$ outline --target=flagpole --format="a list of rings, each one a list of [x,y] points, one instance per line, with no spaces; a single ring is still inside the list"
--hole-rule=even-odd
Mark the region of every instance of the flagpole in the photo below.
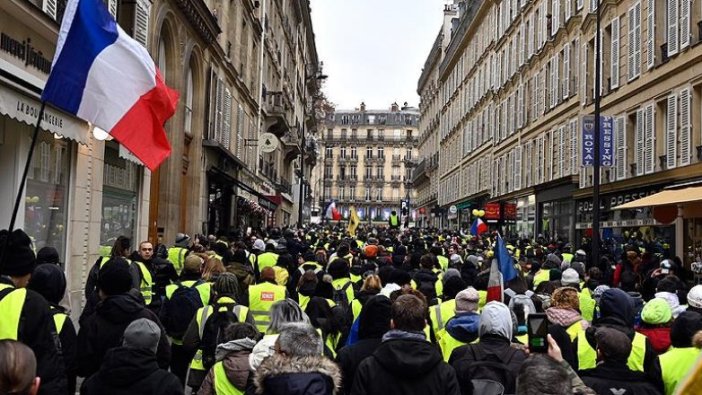
[[[20,184],[17,194],[8,230],[8,234],[0,254],[0,270],[4,259],[9,240],[10,235],[14,229],[15,224],[18,212],[29,171],[39,132],[45,109],[46,102],[42,100],[36,124],[34,130],[31,143]]]

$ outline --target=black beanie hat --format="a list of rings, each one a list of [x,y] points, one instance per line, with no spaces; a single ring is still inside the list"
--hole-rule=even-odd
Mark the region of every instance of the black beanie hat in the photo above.
[[[66,288],[66,281],[64,273],[59,266],[53,263],[45,263],[37,266],[34,270],[28,286],[28,288],[35,291],[44,297],[49,302],[53,304],[59,304],[64,295]]]
[[[23,276],[32,273],[36,265],[36,257],[32,247],[32,242],[28,235],[20,229],[16,229],[11,234],[6,230],[0,231],[0,249],[4,248],[7,242],[7,246],[1,263],[0,261],[0,274],[12,276]]]
[[[60,264],[58,251],[54,247],[46,246],[38,251],[36,256],[37,264],[43,264],[47,263],[52,264]]]
[[[370,298],[363,307],[359,319],[359,330],[358,334],[360,339],[381,338],[390,328],[391,304],[390,299],[383,295],[377,295]]]
[[[132,287],[132,277],[129,264],[124,258],[114,257],[109,260],[100,268],[97,281],[98,289],[102,290],[107,295],[116,295],[128,292]]]

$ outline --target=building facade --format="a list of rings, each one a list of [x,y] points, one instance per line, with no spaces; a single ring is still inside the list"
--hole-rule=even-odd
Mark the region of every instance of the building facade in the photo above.
[[[358,109],[352,111],[338,110],[328,116],[321,125],[320,136],[323,148],[322,161],[314,170],[318,173],[313,179],[315,190],[314,197],[319,199],[319,208],[324,208],[329,202],[334,201],[345,219],[348,217],[351,206],[355,206],[362,222],[380,222],[387,221],[391,211],[395,210],[400,214],[401,200],[410,199],[410,206],[414,206],[416,195],[411,182],[411,170],[417,158],[419,113],[417,109],[405,105],[401,107],[394,103],[389,110],[370,110],[362,103]]]
[[[438,204],[443,207],[459,206],[485,208],[490,220],[510,233],[529,237],[540,236],[578,241],[587,236],[592,223],[592,167],[583,167],[583,117],[594,113],[595,52],[601,52],[601,114],[612,117],[612,143],[607,146],[613,165],[602,169],[602,199],[600,220],[605,237],[616,237],[633,231],[668,240],[679,257],[692,242],[699,243],[694,235],[697,223],[679,218],[667,225],[654,219],[651,210],[611,210],[617,205],[671,186],[694,181],[702,164],[699,146],[702,146],[700,95],[702,91],[702,50],[697,44],[702,38],[698,27],[702,14],[689,0],[600,2],[602,42],[595,43],[597,1],[593,0],[553,0],[531,1],[466,1],[439,70],[441,104]],[[461,227],[470,222],[459,217]]]

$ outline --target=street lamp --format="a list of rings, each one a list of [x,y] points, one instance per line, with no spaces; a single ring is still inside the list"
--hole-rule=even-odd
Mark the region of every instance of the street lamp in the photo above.
[[[594,131],[594,156],[595,158],[593,166],[593,204],[592,237],[591,244],[592,264],[597,266],[599,261],[600,233],[600,195],[600,137],[601,129],[600,116],[601,111],[600,106],[601,92],[601,53],[602,49],[601,36],[601,25],[600,0],[592,0],[597,2],[596,12],[595,59],[595,72],[594,103],[594,116],[595,120]]]

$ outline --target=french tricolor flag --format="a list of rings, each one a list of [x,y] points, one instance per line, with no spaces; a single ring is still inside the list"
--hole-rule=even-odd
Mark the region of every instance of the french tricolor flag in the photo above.
[[[336,207],[336,203],[335,201],[331,201],[327,207],[325,214],[325,217],[328,219],[337,221],[341,220],[342,216],[341,214]]]
[[[476,218],[472,225],[470,229],[470,232],[472,236],[479,236],[483,233],[487,232],[488,231],[488,227],[486,223],[480,218],[478,218],[480,217]]]
[[[163,125],[175,112],[179,94],[166,86],[158,69],[146,49],[121,29],[101,0],[69,0],[62,22],[51,72],[42,95],[41,99],[106,131],[135,155],[150,169],[154,170],[169,156],[171,149]]]

